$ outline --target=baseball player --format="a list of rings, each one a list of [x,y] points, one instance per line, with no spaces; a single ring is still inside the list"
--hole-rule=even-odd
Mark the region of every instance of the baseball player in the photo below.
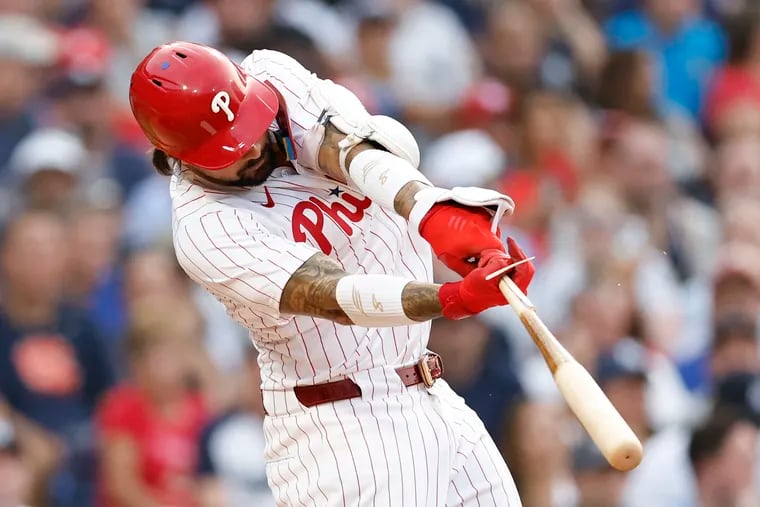
[[[443,369],[440,358],[426,348],[432,318],[462,319],[506,302],[498,288],[499,271],[506,272],[525,291],[535,270],[512,239],[504,248],[496,224],[514,205],[508,196],[483,188],[436,188],[418,171],[419,151],[411,132],[392,118],[370,115],[352,93],[331,81],[321,79],[281,52],[256,50],[238,66],[213,48],[177,41],[154,49],[139,65],[132,76],[130,97],[133,113],[155,148],[153,162],[159,172],[171,176],[170,191],[173,204],[173,237],[177,258],[188,275],[218,298],[236,320],[247,327],[259,352],[265,417],[267,479],[279,506],[419,506],[472,505],[520,506],[519,498],[506,464],[475,413],[440,378]],[[432,284],[432,250],[439,259],[463,277],[459,282]]]

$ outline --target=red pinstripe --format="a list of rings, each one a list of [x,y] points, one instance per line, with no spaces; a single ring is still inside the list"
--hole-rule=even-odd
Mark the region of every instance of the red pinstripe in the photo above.
[[[205,218],[209,215],[201,217],[200,222],[202,229],[213,246],[237,267],[243,270],[248,270],[256,275],[264,278],[281,291],[285,287],[281,286],[264,273],[259,272],[249,267],[245,267],[240,265],[225,253],[224,249],[218,247],[208,233],[204,223],[203,218]],[[219,216],[219,213],[215,213],[223,231],[230,241],[246,253],[257,263],[264,263],[264,261],[251,253],[250,249],[236,241],[228,232],[224,227],[223,222]],[[276,264],[269,258],[268,262],[276,266]]]
[[[228,287],[229,290],[237,294],[238,296],[249,304],[259,307],[263,307],[265,306],[247,298],[242,294],[235,290],[231,287]],[[178,244],[180,250],[185,258],[197,268],[201,273],[206,274],[205,270],[204,270],[193,261],[191,257],[187,256],[186,252],[185,252],[180,241]],[[204,259],[208,262],[210,261],[204,256],[202,252],[187,234],[185,235],[193,246]],[[265,309],[260,312],[266,315],[266,316],[274,318],[275,316],[269,312]],[[220,274],[224,275],[224,273],[219,269]]]
[[[369,406],[370,413],[375,422],[378,432],[378,436],[383,450],[384,460],[386,471],[387,487],[389,492],[391,491],[389,460],[384,440],[382,437],[383,433],[381,429],[379,420],[375,414],[371,402]],[[375,395],[375,389],[374,384],[371,384],[370,399],[374,399]],[[389,507],[390,507],[391,498],[390,493],[388,494],[389,502]],[[371,372],[368,372],[368,376],[371,380],[372,377]]]
[[[310,439],[308,433],[300,426],[298,422],[298,418],[294,418],[294,422],[296,426],[303,435],[305,444],[316,466],[319,463],[314,453],[311,448],[310,443]],[[319,484],[319,477],[317,474],[317,478],[315,482],[317,488],[325,499],[326,501],[330,501],[325,493],[321,488]],[[317,505],[313,498],[309,495],[312,500],[312,505]],[[308,467],[305,467],[307,471],[308,475]]]
[[[315,368],[307,347],[304,340],[303,347],[306,354],[306,358],[308,362],[314,376],[316,375],[316,370]],[[293,323],[296,328],[300,334],[301,333],[298,325],[298,319],[293,319]],[[284,367],[283,369],[283,377],[285,377]],[[290,349],[288,345],[288,350],[290,354]],[[297,364],[297,361],[294,363]]]
[[[400,451],[401,448],[397,432],[396,431],[396,425],[395,418],[392,417],[390,412],[389,403],[385,403],[386,412],[388,416],[391,421],[391,426],[396,447],[397,451]],[[406,488],[404,486],[404,476],[403,467],[401,459],[400,452],[397,452],[396,455],[398,462],[399,470],[401,471],[400,478],[402,492],[406,491]],[[383,370],[383,374],[385,378],[385,385],[388,386],[388,390],[387,395],[390,396],[390,383],[387,377],[387,373]],[[403,500],[402,503],[403,506]]]
[[[351,447],[349,439],[342,421],[337,412],[334,404],[328,404],[323,406],[332,408],[334,415],[335,413],[336,420],[341,429],[344,439],[346,443],[346,447],[348,448],[350,457],[354,467],[354,473],[356,481],[356,486],[358,497],[358,503],[361,504],[361,499],[362,495],[361,488],[361,484],[358,473],[358,469],[354,455],[354,453]]]

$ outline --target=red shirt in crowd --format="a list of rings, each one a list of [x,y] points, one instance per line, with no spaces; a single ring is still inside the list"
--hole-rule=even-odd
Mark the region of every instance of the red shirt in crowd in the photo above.
[[[193,485],[197,458],[197,443],[206,419],[206,413],[200,397],[189,393],[182,401],[178,410],[169,418],[161,414],[138,388],[124,384],[108,393],[98,411],[97,422],[101,438],[111,435],[125,435],[131,437],[138,450],[143,483],[161,505],[169,507],[191,507],[195,505]],[[111,507],[115,503],[105,495],[101,495],[101,507]]]
[[[731,107],[741,104],[750,104],[760,107],[760,80],[744,68],[736,66],[727,66],[718,72],[707,100],[705,113],[708,125],[714,129],[722,114]]]

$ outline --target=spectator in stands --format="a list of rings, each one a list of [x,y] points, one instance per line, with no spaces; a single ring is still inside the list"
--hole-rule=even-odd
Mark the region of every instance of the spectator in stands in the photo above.
[[[21,507],[25,500],[31,497],[31,478],[28,469],[19,455],[18,445],[13,428],[7,421],[0,419],[0,507]]]
[[[563,507],[573,505],[576,492],[573,475],[571,450],[567,436],[579,429],[562,403],[543,401],[524,402],[518,407],[512,424],[508,448],[505,453],[525,507]]]
[[[0,507],[20,507],[22,503],[37,506],[48,506],[47,491],[47,481],[60,460],[60,448],[38,426],[13,411],[0,398]]]
[[[379,2],[365,2],[357,8],[357,24],[356,43],[357,61],[356,68],[341,77],[340,82],[356,94],[371,114],[383,114],[398,118],[402,113],[402,108],[391,83],[392,73],[389,48],[397,21],[391,9]]]
[[[744,417],[733,413],[728,409],[717,408],[715,415],[693,433],[689,444],[688,453],[693,469],[696,483],[694,499],[695,503],[703,507],[717,507],[740,506],[755,507],[760,504],[760,497],[755,487],[758,434],[756,426]]]
[[[548,246],[550,227],[553,215],[574,201],[577,195],[579,170],[571,153],[571,139],[582,146],[588,139],[579,138],[573,139],[570,134],[585,134],[585,125],[574,115],[571,101],[556,93],[545,91],[537,91],[529,94],[521,99],[517,150],[510,154],[510,167],[498,184],[500,189],[509,193],[516,201],[525,205],[516,208],[512,219],[514,225],[530,237],[533,242],[531,250],[539,256],[544,255]]]
[[[597,363],[594,373],[598,383],[607,396],[633,430],[640,440],[644,441],[650,436],[652,431],[646,408],[645,398],[648,368],[644,350],[634,342],[621,342],[611,351],[600,356]]]
[[[122,299],[122,274],[118,259],[121,222],[120,209],[112,207],[101,207],[94,204],[80,203],[68,212],[67,221],[67,230],[70,253],[66,288],[68,298],[87,312],[98,327],[104,340],[104,346],[112,353],[116,344],[121,338],[125,329],[125,312]]]
[[[665,507],[698,505],[704,507],[758,507],[755,488],[757,429],[745,412],[735,406],[719,405],[692,431],[674,428],[654,437],[645,447],[645,458],[641,465],[628,475],[621,505],[625,507]]]
[[[760,425],[760,398],[757,394],[760,390],[760,374],[749,372],[740,372],[726,375],[718,381],[715,390],[715,405],[722,408],[737,411],[752,420],[756,426]]]
[[[541,19],[537,12],[524,2],[513,0],[502,2],[494,2],[488,15],[482,50],[483,59],[488,73],[519,93],[527,92],[539,83],[541,62],[548,43],[541,27]],[[511,48],[506,52],[504,48]]]
[[[264,452],[265,443],[263,429],[264,410],[259,386],[261,382],[260,371],[257,362],[257,351],[250,345],[245,353],[245,365],[236,378],[239,390],[236,406],[215,419],[206,427],[200,440],[198,474],[200,478],[200,507],[226,507],[245,506],[267,507],[274,506],[274,499],[268,485],[265,471]]]
[[[152,172],[145,154],[146,144],[142,136],[136,142],[134,132],[134,121],[126,105],[120,101],[125,100],[132,66],[120,84],[121,92],[111,91],[107,82],[115,72],[109,66],[118,62],[118,57],[103,34],[90,28],[78,28],[62,33],[61,38],[61,50],[60,61],[52,75],[46,92],[50,101],[46,110],[49,122],[78,136],[84,144],[87,155],[81,168],[83,193],[89,201],[98,200],[104,204],[112,205],[127,197],[138,183]],[[95,4],[104,4],[100,9],[107,10],[110,3],[99,0],[90,6],[96,10]],[[118,4],[117,12],[121,12],[125,5],[138,0],[128,0]]]
[[[38,21],[27,16],[4,14],[0,11],[0,74],[3,78],[0,82],[0,172],[4,170],[12,151],[16,144],[36,126],[37,121],[35,108],[39,99],[39,93],[42,88],[43,71],[54,62],[56,40],[54,34]]]
[[[622,49],[609,54],[602,69],[597,83],[595,101],[603,109],[611,113],[623,114],[631,117],[643,119],[652,119],[658,116],[655,104],[655,76],[652,62],[649,55],[642,49]]]
[[[582,442],[573,449],[572,458],[574,477],[578,492],[578,500],[574,507],[620,507],[621,498],[626,475],[612,468],[606,461],[604,457],[592,441],[584,437]]]
[[[599,79],[596,84],[595,101],[603,114],[600,124],[600,135],[604,141],[613,141],[628,121],[659,121],[667,132],[668,140],[668,171],[678,183],[688,185],[702,184],[705,167],[705,146],[699,128],[693,121],[657,108],[656,99],[657,90],[656,71],[652,56],[644,48],[630,48],[611,52],[603,68]],[[702,190],[700,186],[696,190]]]
[[[57,129],[40,129],[34,131],[19,142],[12,154],[9,164],[13,186],[19,190],[15,205],[32,209],[49,210],[60,214],[69,211],[79,195],[80,173],[85,163],[86,151],[80,139],[71,133]]]
[[[446,364],[445,379],[480,416],[497,445],[506,446],[507,429],[511,423],[516,405],[522,400],[522,388],[515,372],[514,360],[507,337],[480,319],[473,319],[457,321],[445,321],[440,319],[434,322],[431,334],[430,348],[441,355]]]
[[[716,23],[701,16],[701,2],[697,0],[643,0],[640,7],[615,15],[605,23],[604,27],[609,45],[614,49],[640,48],[650,52],[656,65],[658,110],[666,114],[675,109],[676,114],[684,115],[694,120],[698,119],[709,81],[718,65],[723,61],[725,53],[724,33]]]
[[[729,49],[727,65],[718,72],[712,84],[705,106],[705,119],[712,135],[719,140],[738,134],[747,133],[760,134],[760,125],[755,121],[749,122],[745,120],[756,118],[760,113],[760,39],[760,10],[755,6],[731,16],[726,26]],[[754,115],[747,116],[747,110],[754,111]]]
[[[696,276],[706,276],[710,272],[719,235],[718,218],[714,210],[696,200],[681,193],[669,168],[669,142],[666,130],[659,122],[631,121],[622,127],[603,159],[605,169],[613,181],[629,212],[634,213],[645,220],[651,244],[660,252],[667,252],[667,259],[681,281]]]
[[[603,33],[579,0],[528,0],[527,3],[538,13],[542,32],[546,35],[547,47],[541,63],[541,82],[543,86],[556,90],[585,93],[589,91],[605,60],[606,48]]]
[[[262,45],[261,41],[283,40],[295,33],[299,40],[310,40],[310,37],[287,22],[278,11],[278,2],[271,0],[218,0],[213,2],[197,2],[185,12],[176,29],[178,38],[187,39],[217,47],[235,61],[241,61],[255,49],[269,49],[269,44]]]
[[[461,22],[451,10],[431,0],[400,0],[391,2],[397,21],[389,46],[390,82],[396,98],[401,105],[405,120],[430,135],[438,135],[452,130],[456,106],[461,100],[470,86],[481,77],[482,64],[473,41]],[[421,132],[420,138],[425,141]]]
[[[760,374],[760,353],[758,349],[757,330],[757,320],[739,313],[721,315],[716,322],[712,350],[710,356],[710,372],[713,379],[717,383],[727,376],[746,373],[755,374]]]
[[[760,218],[760,201],[750,197],[734,196],[721,204],[721,225],[723,241],[727,243],[735,242],[745,242],[756,246],[760,246],[760,228],[756,227],[757,220]]]
[[[207,404],[198,386],[207,386],[197,378],[196,362],[200,346],[201,321],[195,309],[181,301],[146,297],[133,309],[125,348],[130,367],[128,380],[108,393],[99,408],[97,418],[99,441],[101,506],[146,507],[160,506],[193,507],[198,505],[193,478],[197,460],[197,441],[207,416]]]
[[[95,29],[105,36],[111,49],[108,64],[108,73],[105,77],[107,88],[114,100],[123,105],[127,105],[130,76],[134,68],[145,55],[156,46],[173,40],[168,19],[155,11],[144,8],[147,0],[123,0],[115,3],[110,0],[91,0],[85,4],[86,12],[85,26]]]
[[[760,136],[750,135],[743,135],[729,138],[722,142],[716,150],[714,168],[709,175],[712,183],[713,198],[715,206],[722,206],[726,201],[740,197],[745,197],[757,200],[760,199]]]
[[[732,315],[739,314],[750,320],[757,319],[760,314],[760,248],[746,243],[735,242],[723,246],[716,264],[716,270],[713,280],[713,307],[712,311],[714,319],[718,322],[726,315]]]
[[[124,297],[125,309],[129,314],[146,297],[160,297],[195,305],[202,317],[202,337],[209,363],[204,362],[205,379],[219,375],[223,377],[216,382],[218,389],[218,404],[226,405],[234,394],[234,382],[243,363],[246,348],[250,346],[248,331],[228,317],[224,306],[204,290],[193,285],[179,266],[171,250],[158,246],[131,252],[124,262]]]
[[[91,417],[99,397],[111,383],[113,375],[95,327],[85,314],[67,303],[63,298],[68,247],[63,224],[53,215],[42,212],[29,212],[16,217],[5,227],[0,254],[0,275],[2,279],[2,310],[0,314],[0,391],[14,410],[56,436],[66,447],[66,459],[51,485],[54,505],[78,507],[90,503],[93,476],[91,446]]]

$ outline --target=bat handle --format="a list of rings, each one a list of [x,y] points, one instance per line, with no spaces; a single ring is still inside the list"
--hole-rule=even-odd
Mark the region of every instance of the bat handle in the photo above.
[[[530,335],[539,351],[542,355],[552,374],[555,374],[559,366],[563,363],[574,360],[570,353],[555,339],[547,340],[543,338],[553,335],[537,314],[534,305],[517,285],[508,276],[501,278],[498,286],[514,311],[522,321],[523,325]]]

